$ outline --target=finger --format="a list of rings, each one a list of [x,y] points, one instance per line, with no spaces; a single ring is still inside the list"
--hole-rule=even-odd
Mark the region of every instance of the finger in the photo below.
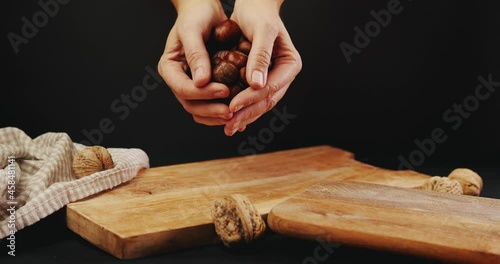
[[[247,126],[244,126],[240,128],[231,130],[227,130],[226,127],[227,129],[227,124],[226,125],[225,129],[224,131],[227,136],[231,136],[235,134],[237,132],[241,132],[245,131],[246,127]],[[227,122],[226,120],[226,124]]]
[[[218,118],[228,120],[233,117],[233,113],[229,111],[229,109],[226,104],[213,102],[202,100],[183,100],[178,98],[185,110],[189,113],[195,116],[211,118]]]
[[[227,136],[231,136],[233,135],[242,128],[247,126],[248,124],[252,123],[260,117],[265,113],[265,102],[259,102],[246,108],[237,113],[233,116],[234,118],[228,121],[225,126],[224,131]]]
[[[260,90],[250,89],[245,89],[234,97],[229,104],[229,109],[233,112],[237,112],[242,109],[257,102],[262,101],[270,95],[277,93],[282,90],[286,90],[295,78],[300,70],[300,64],[294,63],[297,60],[284,57],[274,59],[276,64],[273,69],[269,74],[269,78],[265,88]],[[268,107],[271,109],[274,105],[270,104]]]
[[[277,35],[277,30],[271,27],[266,27],[265,29],[257,31],[257,33],[253,36],[252,45],[248,58],[247,67],[246,78],[251,88],[257,89],[261,89],[265,86],[267,79],[268,70],[270,63],[273,49],[273,45]]]
[[[212,82],[203,87],[197,87],[185,72],[183,68],[184,62],[167,60],[167,61],[162,60],[158,68],[160,74],[164,79],[167,85],[170,87],[174,94],[180,98],[188,100],[204,100],[219,98],[226,98],[229,94],[229,90],[224,84]]]
[[[249,106],[243,109],[239,112],[234,114],[233,118],[229,120],[226,124],[225,129],[225,134],[232,136],[236,131],[244,130],[246,126],[254,122],[264,114],[274,107],[277,103],[283,97],[287,90],[289,85],[287,85],[282,89],[278,91],[278,92],[267,98]]]
[[[187,61],[192,73],[195,86],[200,87],[205,85],[210,82],[211,74],[211,68],[209,56],[206,46],[203,39],[203,34],[197,28],[189,27],[184,27],[180,26],[178,30],[179,38],[182,43]]]
[[[269,89],[263,89],[257,90],[249,88],[243,90],[234,97],[229,104],[229,107],[230,111],[235,113],[248,106],[260,101],[264,99],[268,96],[269,92]]]
[[[242,127],[246,126],[256,120],[263,115],[266,111],[266,104],[265,100],[256,103],[243,109],[239,112],[233,115],[233,118],[227,122],[225,129],[227,133],[232,135]]]
[[[201,124],[209,126],[218,126],[225,125],[228,121],[224,119],[219,118],[215,118],[205,117],[193,115],[193,118],[195,122]]]

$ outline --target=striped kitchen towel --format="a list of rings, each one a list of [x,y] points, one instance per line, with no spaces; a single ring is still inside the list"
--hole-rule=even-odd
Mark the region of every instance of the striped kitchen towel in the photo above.
[[[0,240],[32,224],[62,208],[67,204],[114,187],[135,177],[140,169],[149,167],[149,158],[143,150],[135,148],[107,148],[113,159],[115,166],[111,169],[95,173],[77,180],[72,169],[72,165],[74,154],[88,146],[73,142],[66,133],[58,132],[48,132],[33,139],[20,129],[15,127],[0,128]]]

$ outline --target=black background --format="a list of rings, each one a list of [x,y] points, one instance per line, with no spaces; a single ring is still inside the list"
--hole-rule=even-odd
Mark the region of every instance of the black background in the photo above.
[[[317,145],[332,145],[355,153],[358,160],[374,165],[392,169],[398,169],[400,155],[408,159],[411,152],[419,149],[414,141],[428,139],[435,128],[443,128],[448,139],[436,147],[415,170],[428,174],[445,176],[454,168],[465,167],[475,170],[484,178],[483,196],[500,198],[499,174],[500,142],[498,124],[500,109],[500,95],[495,91],[454,130],[443,117],[444,113],[474,94],[480,76],[492,75],[494,81],[500,82],[500,45],[498,1],[401,1],[402,12],[392,16],[389,24],[381,30],[359,54],[352,54],[352,63],[347,63],[339,46],[342,41],[354,45],[355,26],[362,28],[373,18],[370,12],[387,8],[388,1],[288,1],[282,5],[282,18],[303,60],[303,69],[275,109],[297,115],[283,131],[274,133],[273,138],[259,153]],[[21,44],[16,55],[7,37],[9,31],[20,35],[24,16],[30,20],[41,9],[36,1],[9,1],[1,2],[2,46],[1,53],[4,66],[0,99],[0,127],[16,126],[33,138],[46,132],[66,132],[76,143],[87,139],[82,131],[96,129],[103,118],[109,118],[115,127],[113,132],[105,134],[100,144],[107,147],[141,148],[149,155],[151,167],[243,155],[237,146],[268,127],[273,115],[271,111],[233,137],[224,136],[222,127],[212,127],[196,124],[184,110],[164,83],[147,93],[147,97],[122,120],[110,104],[142,83],[148,66],[155,70],[163,50],[167,35],[176,18],[175,10],[168,0],[130,1],[73,0],[62,6],[27,44]],[[64,212],[59,212],[34,226],[19,232],[19,254],[28,260],[33,256],[55,261],[86,253],[92,261],[115,259],[98,251],[62,227]],[[258,249],[260,259],[285,263],[299,263],[317,247],[314,242],[278,239],[283,243],[275,253],[265,246]],[[249,260],[253,254],[233,254],[218,247],[210,247],[163,257],[170,261],[223,259],[228,262]],[[328,260],[358,258],[359,252],[380,257],[382,253],[342,247]],[[35,234],[49,236],[48,240],[34,239]],[[291,255],[292,247],[304,249]],[[21,238],[27,241],[23,253]],[[263,243],[278,244],[272,239]],[[384,256],[398,259],[395,255]]]

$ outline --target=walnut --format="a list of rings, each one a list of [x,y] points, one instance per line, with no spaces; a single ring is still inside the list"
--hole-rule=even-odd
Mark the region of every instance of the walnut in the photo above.
[[[475,172],[469,169],[463,168],[457,168],[450,173],[447,177],[434,176],[427,180],[423,185],[415,187],[415,189],[432,190],[430,191],[445,192],[455,194],[459,194],[475,196],[479,196],[483,186],[483,182],[481,177]]]
[[[97,172],[106,170],[114,167],[114,163],[111,155],[105,147],[99,146],[90,146],[92,147],[87,147],[80,151],[74,156],[73,163],[73,170],[75,174],[76,178],[81,178],[92,174]]]
[[[483,186],[483,182],[481,177],[475,172],[469,169],[463,168],[457,168],[451,172],[448,176],[449,179],[453,179],[457,181],[461,184],[463,191],[465,195],[479,196]]]
[[[232,247],[250,243],[260,238],[266,229],[266,225],[263,219],[249,199],[243,195],[239,194],[233,194],[233,195],[222,197],[215,200],[211,212],[215,227],[216,232],[225,246]]]
[[[445,177],[436,176],[432,177],[428,180],[421,186],[417,187],[417,189],[427,190],[431,191],[447,193],[462,195],[463,191],[461,186],[459,182],[453,179],[450,179],[446,177]]]

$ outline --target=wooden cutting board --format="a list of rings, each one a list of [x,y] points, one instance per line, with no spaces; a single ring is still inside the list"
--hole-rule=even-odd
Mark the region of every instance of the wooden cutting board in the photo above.
[[[330,146],[315,146],[255,155],[221,159],[145,169],[130,181],[105,192],[67,205],[67,226],[72,230],[96,246],[121,259],[132,259],[220,242],[214,230],[210,213],[210,207],[214,199],[224,195],[236,193],[246,195],[261,214],[265,217],[274,206],[303,191],[315,184],[329,180],[341,181],[348,180],[411,188],[422,184],[431,176],[412,171],[396,171],[379,168],[356,161],[352,153]]]
[[[496,199],[463,195],[457,195],[366,183],[346,181],[342,182],[330,182],[314,185],[305,191],[274,207],[267,216],[268,226],[274,231],[283,235],[306,239],[326,241],[415,255],[421,257],[455,263],[500,263],[500,200]]]

